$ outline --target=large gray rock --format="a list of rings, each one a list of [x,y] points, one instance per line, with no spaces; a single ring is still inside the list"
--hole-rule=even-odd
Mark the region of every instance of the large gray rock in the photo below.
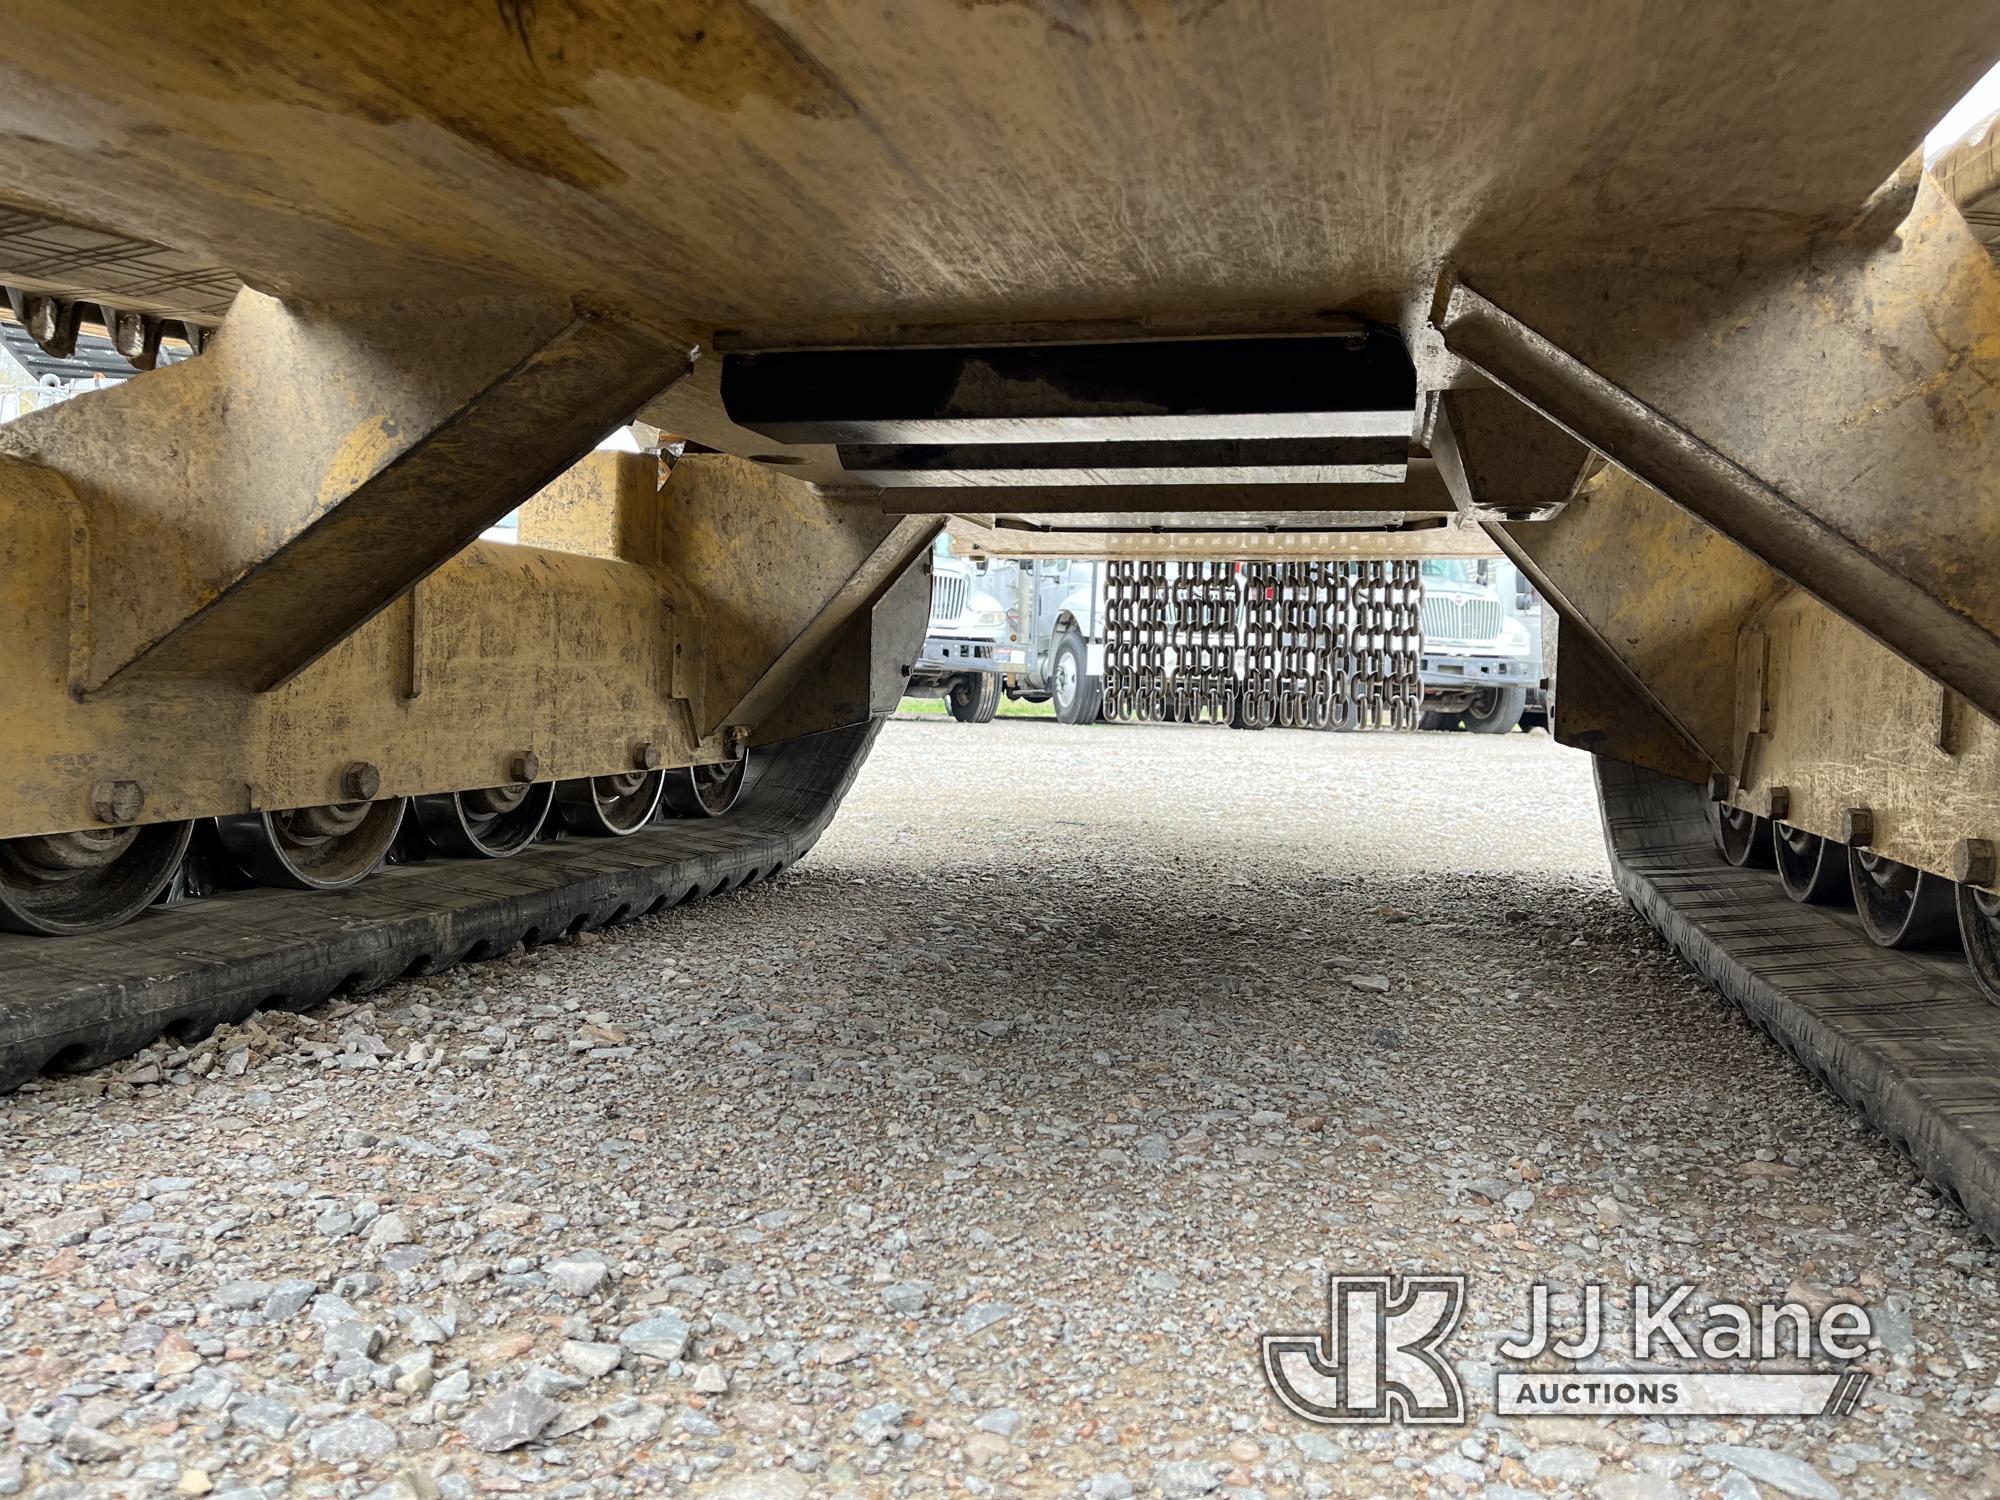
[[[106,1216],[102,1209],[91,1208],[72,1211],[29,1222],[24,1228],[30,1242],[39,1245],[62,1248],[83,1244],[91,1233],[105,1224]]]
[[[232,1428],[249,1431],[267,1439],[283,1438],[296,1419],[296,1414],[290,1406],[273,1398],[257,1397],[243,1402],[230,1412],[229,1417]]]
[[[550,1264],[547,1273],[552,1284],[560,1291],[568,1295],[582,1297],[593,1295],[603,1287],[611,1274],[608,1265],[600,1259],[593,1257],[566,1257]]]
[[[358,1310],[344,1298],[330,1293],[317,1296],[312,1302],[311,1319],[323,1326],[330,1326],[340,1323],[359,1320]]]
[[[333,1359],[352,1358],[369,1359],[381,1347],[383,1335],[379,1328],[357,1321],[347,1321],[328,1326],[323,1338],[322,1351]]]
[[[523,1386],[516,1386],[491,1398],[462,1425],[462,1431],[471,1445],[487,1453],[505,1452],[536,1439],[562,1415],[563,1409],[560,1404]]]
[[[1166,1500],[1192,1500],[1212,1493],[1220,1488],[1221,1482],[1213,1464],[1204,1461],[1180,1460],[1161,1465],[1154,1473],[1154,1483]]]
[[[131,1445],[125,1440],[80,1422],[74,1422],[63,1435],[59,1447],[63,1456],[79,1464],[111,1461],[124,1456]]]
[[[730,1388],[728,1373],[719,1362],[710,1361],[700,1366],[695,1373],[693,1385],[696,1392],[708,1395],[726,1394]]]
[[[312,1457],[322,1462],[336,1464],[382,1457],[395,1450],[400,1440],[395,1430],[377,1419],[364,1415],[356,1415],[319,1429],[307,1441],[307,1448]]]
[[[435,1376],[435,1356],[429,1347],[421,1347],[398,1358],[390,1367],[392,1389],[406,1396],[420,1397],[433,1387]]]
[[[296,1315],[318,1294],[317,1282],[301,1279],[292,1279],[279,1282],[273,1286],[262,1307],[262,1313],[267,1322],[282,1322]]]
[[[853,1433],[862,1443],[872,1446],[888,1442],[901,1434],[905,1408],[898,1403],[891,1401],[876,1404],[856,1414],[851,1425]]]
[[[988,1302],[973,1305],[960,1315],[957,1326],[961,1335],[970,1336],[1014,1317],[1019,1309],[1010,1304],[1002,1302]]]
[[[1293,1434],[1293,1443],[1303,1458],[1309,1462],[1339,1466],[1345,1456],[1337,1444],[1324,1434],[1316,1431],[1304,1431]]]
[[[1727,1465],[1754,1480],[1800,1500],[1839,1500],[1839,1490],[1804,1460],[1773,1450],[1743,1445],[1711,1444],[1702,1449],[1703,1457]]]
[[[678,1360],[686,1354],[691,1335],[689,1323],[678,1313],[669,1308],[625,1329],[619,1334],[619,1343],[633,1353],[664,1362]]]
[[[619,1344],[571,1340],[564,1343],[559,1351],[562,1362],[587,1379],[601,1378],[617,1369],[623,1360],[625,1351]]]
[[[974,1425],[977,1429],[1011,1439],[1018,1431],[1021,1424],[1021,1417],[1018,1410],[1008,1407],[989,1410],[976,1419]]]
[[[1602,1462],[1599,1456],[1587,1449],[1578,1447],[1559,1447],[1533,1452],[1526,1460],[1527,1471],[1537,1478],[1573,1486],[1585,1484],[1596,1477]]]

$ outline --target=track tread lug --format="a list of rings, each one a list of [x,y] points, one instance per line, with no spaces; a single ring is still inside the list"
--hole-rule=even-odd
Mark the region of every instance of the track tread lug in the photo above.
[[[373,993],[401,979],[427,977],[452,966],[655,915],[791,865],[817,841],[873,744],[880,720],[787,742],[762,755],[755,781],[727,817],[652,826],[623,839],[551,839],[505,861],[440,859],[392,867],[353,887],[335,892],[237,891],[150,910],[125,927],[82,937],[48,938],[0,933],[0,1090],[10,1090],[42,1073],[99,1068],[143,1049],[178,1026],[208,1032],[264,1009],[304,1010],[334,995]]]
[[[1986,1235],[2000,1241],[2000,1016],[1981,996],[1964,962],[1935,954],[1882,948],[1869,941],[1854,913],[1790,901],[1774,874],[1731,867],[1714,852],[1701,788],[1600,757],[1595,767],[1610,857],[1619,888],[1676,952],[1815,1078],[1864,1117]]]

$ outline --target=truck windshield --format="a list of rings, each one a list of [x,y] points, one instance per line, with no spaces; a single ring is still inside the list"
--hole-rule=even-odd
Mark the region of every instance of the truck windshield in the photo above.
[[[1423,559],[1421,566],[1422,575],[1426,578],[1434,578],[1449,582],[1469,585],[1475,582],[1468,563],[1461,559],[1434,559]]]

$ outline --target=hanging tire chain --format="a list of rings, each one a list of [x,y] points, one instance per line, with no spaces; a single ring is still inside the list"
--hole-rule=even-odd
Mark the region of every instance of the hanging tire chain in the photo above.
[[[1421,575],[1418,561],[1329,562],[1116,561],[1106,564],[1104,714],[1111,720],[1231,723],[1255,730],[1270,727],[1415,729],[1421,708]]]

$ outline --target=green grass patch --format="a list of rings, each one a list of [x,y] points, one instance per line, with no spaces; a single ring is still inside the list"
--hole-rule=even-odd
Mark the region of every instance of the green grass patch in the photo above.
[[[1011,718],[1055,719],[1053,704],[1049,702],[1033,703],[1003,697],[996,716]],[[899,706],[898,712],[919,715],[948,715],[949,710],[943,698],[904,697]]]

